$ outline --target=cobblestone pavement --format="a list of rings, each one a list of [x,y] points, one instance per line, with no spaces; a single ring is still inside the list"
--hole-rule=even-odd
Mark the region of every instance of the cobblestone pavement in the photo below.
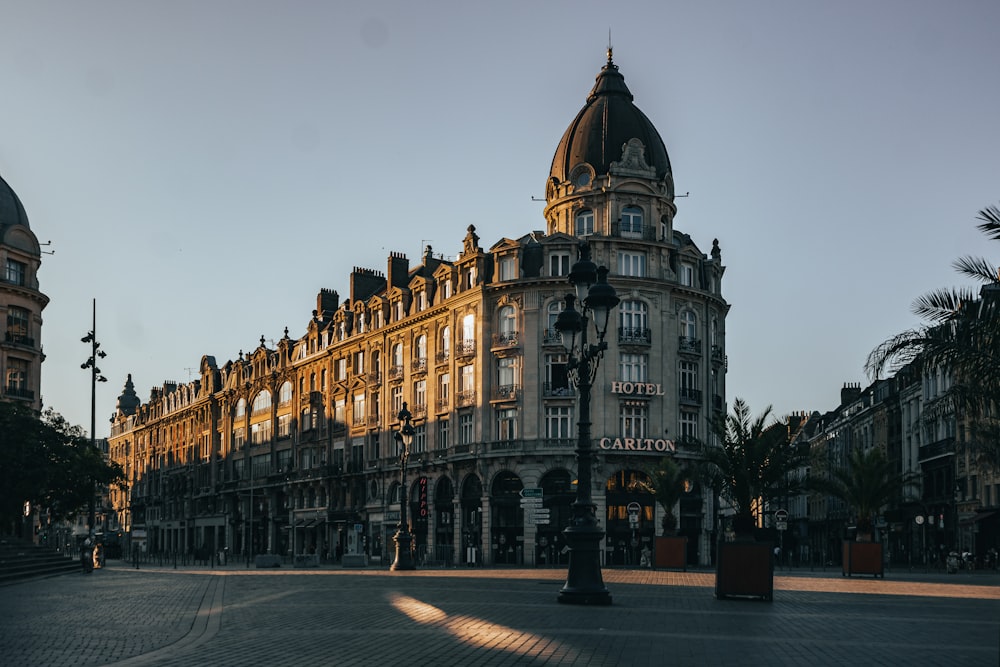
[[[890,573],[886,579],[844,578],[837,572],[777,571],[773,603],[713,599],[714,573],[608,570],[602,573],[615,603],[609,607],[579,607],[555,602],[566,571],[539,569],[442,569],[392,573],[385,570],[200,568],[144,567],[138,570],[112,563],[90,575],[69,575],[0,587],[0,663],[20,667],[74,665],[387,665],[742,665],[1000,665],[1000,575],[976,573],[972,576]]]

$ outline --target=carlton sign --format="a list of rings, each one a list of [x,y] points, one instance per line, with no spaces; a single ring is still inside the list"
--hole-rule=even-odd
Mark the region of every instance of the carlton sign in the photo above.
[[[599,447],[603,450],[615,451],[658,452],[663,453],[676,451],[675,444],[672,440],[660,439],[620,438],[613,438],[604,437],[599,440]]]

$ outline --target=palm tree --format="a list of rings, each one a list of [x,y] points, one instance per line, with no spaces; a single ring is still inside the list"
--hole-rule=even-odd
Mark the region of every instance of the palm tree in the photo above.
[[[677,463],[673,458],[668,456],[661,459],[657,465],[649,474],[650,481],[648,485],[644,483],[648,492],[652,493],[664,509],[664,513],[661,523],[664,535],[671,535],[675,532],[677,524],[677,518],[672,511],[685,491],[686,474],[684,468]]]
[[[913,474],[896,473],[893,463],[887,459],[880,448],[872,448],[865,452],[858,448],[851,452],[848,466],[831,469],[829,478],[814,478],[811,483],[812,487],[842,500],[853,509],[856,515],[858,541],[870,541],[875,517],[883,507],[900,497],[905,486],[913,480]]]
[[[926,321],[924,325],[901,333],[883,342],[871,352],[866,362],[866,370],[871,377],[878,378],[887,370],[894,372],[912,362],[918,362],[930,367],[943,366],[951,371],[953,383],[949,393],[956,406],[973,419],[971,434],[980,445],[979,452],[983,461],[1000,467],[1000,430],[996,421],[987,418],[993,406],[1000,402],[1000,274],[996,265],[981,257],[964,256],[952,263],[959,274],[982,283],[978,290],[972,287],[938,289],[915,299],[912,311]],[[976,227],[990,239],[1000,241],[1000,207],[990,206],[980,211],[977,217],[982,222]]]
[[[756,417],[752,417],[749,405],[742,398],[735,398],[732,413],[716,421],[714,429],[719,444],[702,444],[702,455],[706,466],[705,475],[711,484],[733,507],[736,513],[735,528],[738,533],[749,532],[750,528],[761,525],[764,508],[767,502],[783,494],[797,494],[799,484],[787,474],[805,461],[805,456],[800,448],[790,444],[788,425],[773,417],[770,405]]]

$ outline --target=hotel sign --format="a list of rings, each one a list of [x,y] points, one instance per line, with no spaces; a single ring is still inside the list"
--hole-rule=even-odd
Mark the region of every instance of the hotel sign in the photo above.
[[[637,452],[653,452],[664,453],[677,451],[673,440],[659,439],[627,438],[612,438],[604,437],[599,440],[599,446],[602,450],[628,452],[632,451]]]
[[[665,393],[661,384],[614,381],[611,384],[611,394],[657,396],[663,396]]]

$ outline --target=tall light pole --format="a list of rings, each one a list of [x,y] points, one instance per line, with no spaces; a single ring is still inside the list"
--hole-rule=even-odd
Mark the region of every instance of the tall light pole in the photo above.
[[[592,498],[592,448],[590,407],[592,386],[600,360],[608,346],[605,339],[611,311],[620,302],[615,290],[607,281],[608,268],[596,266],[591,260],[589,243],[580,243],[580,259],[572,267],[569,278],[577,293],[565,296],[566,306],[555,323],[569,356],[568,365],[571,380],[579,390],[579,416],[576,453],[578,470],[577,496],[571,507],[570,524],[562,531],[570,550],[567,580],[558,597],[559,603],[590,605],[610,605],[613,598],[603,583],[599,551],[604,532],[599,526],[596,516],[596,506]],[[591,319],[594,323],[597,340],[593,345],[587,341],[587,325]],[[582,311],[575,310],[575,302],[581,303]]]
[[[100,345],[96,337],[96,297],[92,303],[92,329],[80,341],[91,344],[91,356],[81,365],[82,369],[90,369],[92,382],[91,403],[91,422],[90,435],[92,448],[96,449],[96,386],[98,382],[107,382],[107,378],[103,376],[95,363],[98,358],[102,359],[107,356],[105,352],[99,349]],[[95,485],[92,480],[88,508],[88,537],[93,538],[95,534],[96,513],[95,508]]]
[[[392,571],[416,569],[411,549],[412,537],[408,529],[407,510],[408,495],[406,488],[406,469],[409,447],[413,440],[415,431],[411,424],[412,414],[407,410],[407,402],[403,402],[401,410],[398,414],[398,418],[402,425],[400,429],[394,433],[394,438],[400,451],[400,519],[394,539],[396,547],[395,559],[390,568]]]

